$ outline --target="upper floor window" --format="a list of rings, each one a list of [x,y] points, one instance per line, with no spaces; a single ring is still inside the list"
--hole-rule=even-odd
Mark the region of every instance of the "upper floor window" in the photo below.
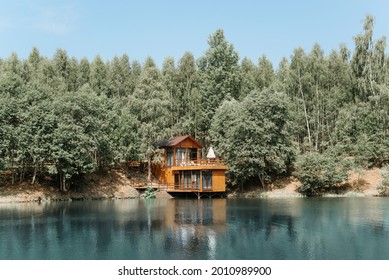
[[[187,155],[187,149],[185,148],[177,148],[176,151],[176,165],[182,165],[187,163],[188,156]]]
[[[169,167],[173,166],[174,158],[173,148],[167,148],[166,153],[166,166]]]
[[[198,157],[198,149],[196,148],[190,148],[190,161],[197,161]]]

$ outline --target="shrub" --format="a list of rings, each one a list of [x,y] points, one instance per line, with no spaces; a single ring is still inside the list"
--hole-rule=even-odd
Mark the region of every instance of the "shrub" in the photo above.
[[[382,169],[380,173],[382,177],[383,180],[382,181],[378,186],[377,188],[381,196],[389,196],[389,166],[387,165],[385,165]]]
[[[155,199],[156,197],[155,191],[152,187],[148,187],[148,189],[147,187],[144,194],[144,198],[147,199]]]
[[[299,191],[309,196],[313,196],[321,194],[324,191],[339,184],[348,178],[348,172],[350,169],[350,163],[331,154],[322,154],[314,152],[310,152],[298,157],[295,166],[294,176],[298,178],[302,184]]]

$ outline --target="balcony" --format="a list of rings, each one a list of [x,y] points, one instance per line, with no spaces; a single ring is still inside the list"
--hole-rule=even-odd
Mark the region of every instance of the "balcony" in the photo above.
[[[182,169],[180,170],[191,169],[202,169],[206,168],[213,169],[227,169],[227,167],[225,163],[222,159],[208,159],[204,159],[184,160],[180,160],[176,159],[173,163],[174,164],[166,164],[166,167],[171,168],[175,170]]]

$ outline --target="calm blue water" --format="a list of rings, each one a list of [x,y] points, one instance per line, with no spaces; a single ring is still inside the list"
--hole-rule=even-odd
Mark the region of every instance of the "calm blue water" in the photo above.
[[[309,199],[299,198],[297,199],[245,199],[183,200],[176,199],[156,200],[137,200],[74,202],[42,204],[0,204],[0,259],[282,259],[389,259],[389,198],[321,198]]]

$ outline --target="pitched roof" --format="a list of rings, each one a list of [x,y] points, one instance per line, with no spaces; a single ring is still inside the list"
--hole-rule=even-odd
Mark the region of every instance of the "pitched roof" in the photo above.
[[[167,147],[176,146],[180,143],[189,138],[192,141],[197,145],[202,148],[202,144],[193,137],[189,135],[185,135],[183,136],[177,136],[169,139],[165,139],[158,142],[157,145],[160,147]]]

